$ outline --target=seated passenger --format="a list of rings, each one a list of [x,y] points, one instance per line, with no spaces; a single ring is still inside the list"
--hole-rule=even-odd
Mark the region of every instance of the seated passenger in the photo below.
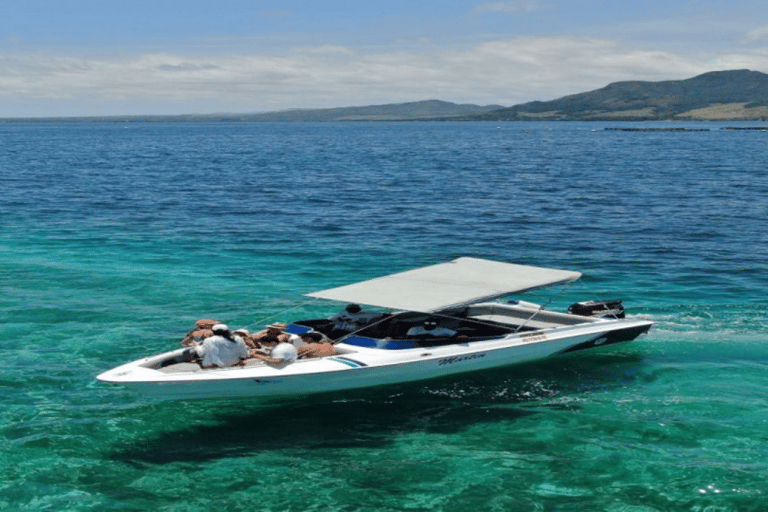
[[[291,343],[280,342],[272,349],[269,356],[263,354],[255,351],[251,352],[250,356],[263,361],[271,366],[278,368],[282,368],[296,361],[297,355],[297,350]]]
[[[212,327],[221,322],[211,319],[200,319],[195,322],[195,328],[187,334],[182,342],[182,345],[187,346],[191,346],[196,343],[200,343],[206,338],[213,336]]]
[[[247,345],[252,348],[258,348],[266,337],[276,337],[280,341],[285,342],[289,342],[291,335],[282,331],[287,328],[287,324],[283,323],[273,323],[263,330],[251,335],[245,340]]]
[[[241,338],[233,336],[226,325],[222,324],[217,324],[212,327],[213,336],[207,338],[200,344],[192,345],[198,356],[202,358],[202,366],[205,368],[226,367],[238,364],[249,355],[247,347]]]
[[[257,345],[253,347],[254,351],[260,353],[264,355],[269,355],[274,348],[282,342],[275,336],[266,336],[259,339],[256,343]]]
[[[370,313],[364,312],[360,306],[356,304],[349,304],[344,311],[336,314],[327,319],[334,322],[333,330],[338,331],[353,332],[358,330],[368,324],[373,320],[384,315],[377,313]]]
[[[313,332],[309,332],[299,336],[305,344],[298,348],[298,359],[321,357],[331,356],[336,354],[336,351],[333,345],[325,339],[321,333]]]
[[[406,335],[410,337],[422,336],[429,337],[452,337],[456,335],[456,331],[443,327],[438,327],[437,323],[434,318],[429,318],[424,322],[422,326],[416,326],[408,330]]]

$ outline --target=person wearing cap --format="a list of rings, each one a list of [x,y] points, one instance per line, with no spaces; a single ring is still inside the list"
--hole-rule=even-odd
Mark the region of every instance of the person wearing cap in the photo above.
[[[435,319],[433,318],[429,318],[420,326],[416,326],[408,330],[406,336],[413,337],[419,336],[428,337],[452,337],[456,335],[456,331],[443,327],[439,327]]]
[[[249,356],[248,348],[242,339],[233,335],[225,324],[217,324],[212,327],[213,336],[204,339],[202,343],[193,345],[192,347],[198,356],[202,358],[202,366],[205,368],[226,367],[238,364]]]
[[[308,332],[300,335],[301,341],[305,343],[298,348],[298,358],[300,359],[330,356],[337,354],[333,345],[320,332]]]
[[[245,328],[241,328],[233,332],[234,335],[241,338],[241,339],[245,340],[250,334],[249,330]]]
[[[346,306],[345,310],[328,318],[328,320],[333,322],[333,330],[335,333],[342,332],[353,332],[363,327],[376,318],[382,316],[382,314],[364,312],[360,306],[356,304],[350,304]],[[330,337],[337,337],[333,335]]]

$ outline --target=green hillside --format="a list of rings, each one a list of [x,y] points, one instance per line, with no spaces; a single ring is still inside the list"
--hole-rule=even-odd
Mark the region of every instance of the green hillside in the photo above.
[[[768,119],[768,74],[747,70],[709,72],[687,80],[652,82],[638,81],[616,82],[598,90],[567,96],[551,101],[536,101],[473,116],[466,116],[470,120],[667,120]]]

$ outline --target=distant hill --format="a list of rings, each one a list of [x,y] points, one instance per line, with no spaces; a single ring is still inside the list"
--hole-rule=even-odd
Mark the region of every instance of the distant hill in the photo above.
[[[638,81],[616,82],[598,90],[567,96],[551,101],[536,101],[472,116],[465,116],[464,120],[482,120],[495,121],[520,120],[768,120],[768,74],[747,70],[709,72],[686,80],[653,82]]]
[[[317,122],[338,121],[385,121],[446,118],[471,115],[502,109],[501,105],[480,106],[471,104],[458,104],[436,100],[429,100],[416,102],[357,107],[347,107],[324,109],[310,109],[290,110],[257,114],[239,115],[239,119],[250,121],[313,121]]]
[[[436,100],[356,107],[346,107],[323,109],[297,109],[273,112],[239,114],[233,113],[211,114],[122,116],[90,117],[5,119],[5,121],[149,121],[179,122],[190,121],[235,121],[270,122],[321,122],[344,121],[391,121],[425,119],[436,120],[471,115],[501,109],[502,105],[481,106],[470,104],[458,104]]]

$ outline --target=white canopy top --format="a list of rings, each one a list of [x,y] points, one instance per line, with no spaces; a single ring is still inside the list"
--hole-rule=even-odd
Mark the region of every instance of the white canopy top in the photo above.
[[[492,299],[509,294],[522,292],[555,284],[574,281],[582,277],[580,272],[560,270],[498,262],[475,258],[463,257],[452,261],[381,277],[349,285],[306,294],[310,297],[409,311],[430,312]]]

